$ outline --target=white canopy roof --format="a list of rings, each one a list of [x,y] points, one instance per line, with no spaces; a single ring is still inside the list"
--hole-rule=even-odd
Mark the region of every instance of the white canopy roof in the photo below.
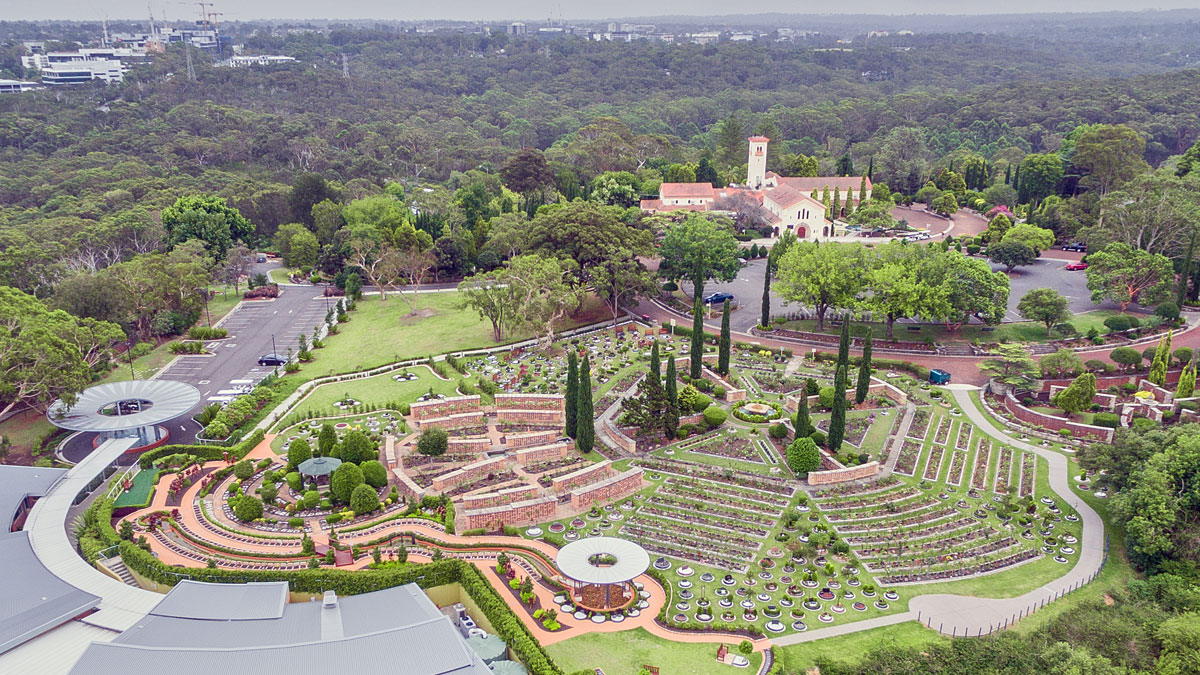
[[[556,560],[557,566],[564,575],[579,582],[597,584],[613,584],[627,582],[643,574],[649,566],[650,561],[648,553],[636,543],[623,539],[611,537],[593,537],[579,540],[568,544],[559,550]],[[589,561],[593,556],[609,554],[616,560],[612,565],[598,566]]]

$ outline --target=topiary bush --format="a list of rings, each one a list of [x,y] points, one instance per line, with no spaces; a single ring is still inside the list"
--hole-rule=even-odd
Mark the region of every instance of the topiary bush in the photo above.
[[[351,510],[358,514],[372,513],[380,508],[380,503],[376,489],[366,484],[361,484],[354,488],[349,501]]]
[[[728,413],[723,409],[716,406],[710,406],[703,410],[703,416],[706,424],[711,428],[715,428],[724,424],[728,417]]]
[[[248,460],[243,460],[236,463],[233,468],[233,472],[236,478],[240,481],[244,481],[250,478],[255,473],[253,464]]]
[[[366,484],[376,489],[384,487],[387,483],[387,473],[382,463],[377,460],[368,460],[359,465]]]
[[[768,434],[771,438],[779,440],[780,439],[786,438],[789,432],[787,427],[783,423],[772,424],[768,431]]]
[[[249,522],[261,518],[263,514],[263,503],[258,498],[248,495],[242,495],[231,500],[231,506],[235,516],[240,520],[244,522]]]
[[[1103,412],[1105,413],[1098,413],[1094,415],[1092,425],[1097,426],[1111,428],[1115,429],[1119,427],[1119,416],[1115,413]]]

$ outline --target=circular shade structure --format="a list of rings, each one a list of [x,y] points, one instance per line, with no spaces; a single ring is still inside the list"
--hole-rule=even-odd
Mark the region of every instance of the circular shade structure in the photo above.
[[[147,445],[166,438],[166,431],[158,425],[184,415],[200,402],[200,393],[195,387],[182,382],[166,380],[135,380],[103,384],[87,388],[77,396],[75,403],[70,406],[60,399],[54,402],[47,411],[47,419],[57,427],[76,431],[95,432],[107,438],[138,437]]]
[[[645,572],[650,562],[648,553],[636,543],[622,539],[610,537],[591,537],[572,542],[560,549],[556,558],[556,564],[563,575],[575,582],[572,597],[579,607],[595,611],[608,611],[625,607],[637,597],[636,591],[630,582]]]
[[[304,461],[298,467],[298,472],[302,475],[314,477],[326,477],[333,473],[342,463],[340,459],[332,457],[315,457]]]
[[[650,564],[649,554],[636,543],[623,539],[611,537],[591,537],[569,543],[559,550],[555,563],[564,575],[578,582],[593,584],[617,584],[631,581],[645,572]]]

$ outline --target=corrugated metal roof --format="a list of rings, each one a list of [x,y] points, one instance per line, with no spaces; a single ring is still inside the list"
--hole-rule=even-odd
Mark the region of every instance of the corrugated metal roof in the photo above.
[[[200,393],[195,387],[183,382],[167,380],[132,380],[93,386],[81,392],[74,404],[68,408],[60,399],[50,406],[46,416],[52,423],[61,428],[98,432],[127,430],[162,423],[180,416],[194,408],[200,399]],[[143,411],[123,415],[102,414],[101,410],[118,402],[129,400],[142,400],[150,403]]]
[[[100,597],[78,590],[50,573],[38,559],[30,545],[27,533],[19,532],[0,537],[0,569],[4,570],[8,582],[0,596],[0,653],[7,651],[90,610],[100,602]]]
[[[19,506],[26,496],[40,497],[46,493],[52,484],[68,472],[64,469],[0,465],[0,515],[5,519],[0,519],[3,530],[0,537],[8,534]]]
[[[419,624],[336,641],[321,641],[278,647],[232,648],[221,647],[177,649],[116,643],[92,644],[70,672],[74,675],[127,675],[131,673],[163,672],[172,675],[210,675],[221,672],[280,672],[284,670],[293,675],[326,675],[351,668],[357,672],[401,672],[407,675],[491,675],[491,671],[476,654],[470,650],[448,618],[443,616]]]
[[[45,633],[33,640],[0,655],[0,675],[67,675],[87,647],[93,642],[107,642],[115,638],[119,633],[86,624],[78,621],[73,621]]]
[[[177,583],[149,614],[156,616],[190,619],[210,619],[234,621],[256,619],[277,619],[283,616],[289,595],[288,582],[257,582],[241,584],[220,584],[186,580]]]

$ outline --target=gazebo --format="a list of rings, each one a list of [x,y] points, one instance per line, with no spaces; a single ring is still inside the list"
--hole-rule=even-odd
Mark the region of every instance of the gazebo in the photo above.
[[[324,480],[328,480],[331,475],[342,463],[340,459],[332,457],[325,457],[314,457],[304,461],[299,465],[298,470],[302,477],[309,477],[318,483]]]
[[[165,442],[170,435],[164,423],[188,413],[200,402],[200,393],[195,387],[182,382],[166,380],[135,380],[103,384],[87,388],[77,396],[72,405],[58,399],[48,409],[47,418],[55,426],[75,431],[96,432],[104,439],[137,437],[141,443],[132,451],[140,451]]]
[[[636,543],[623,539],[611,537],[593,537],[579,540],[568,544],[559,550],[555,562],[563,575],[575,583],[571,595],[577,606],[594,611],[608,611],[622,608],[632,603],[637,597],[636,589],[631,582],[646,571],[650,562],[648,553]]]

